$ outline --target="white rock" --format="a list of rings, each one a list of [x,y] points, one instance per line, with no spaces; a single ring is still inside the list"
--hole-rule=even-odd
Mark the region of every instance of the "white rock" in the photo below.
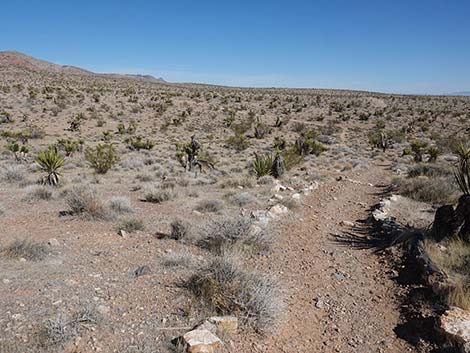
[[[440,325],[441,329],[449,339],[451,341],[457,346],[459,347],[461,352],[470,353],[470,311],[455,307],[445,312],[445,313],[440,319]]]
[[[353,227],[354,225],[354,223],[353,222],[342,220],[344,221],[339,222],[341,223],[341,225],[349,227]]]
[[[192,353],[215,353],[222,344],[221,340],[211,332],[205,329],[197,329],[190,331],[183,335],[183,341],[187,346],[187,352]]]
[[[299,193],[295,193],[291,195],[292,199],[299,200],[301,198],[301,194]]]
[[[127,232],[125,230],[121,229],[118,231],[118,235],[124,238],[127,238],[128,236]]]
[[[269,209],[268,216],[275,218],[280,215],[288,212],[288,208],[286,206],[279,204],[273,206]]]

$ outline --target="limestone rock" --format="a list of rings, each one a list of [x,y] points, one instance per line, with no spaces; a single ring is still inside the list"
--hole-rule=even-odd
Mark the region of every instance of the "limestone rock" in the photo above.
[[[184,343],[187,348],[186,351],[189,353],[216,353],[218,349],[222,344],[221,340],[211,332],[205,329],[195,329],[184,334],[182,338]]]
[[[440,319],[440,327],[445,334],[452,343],[459,347],[460,351],[466,353],[470,353],[470,311],[455,307],[445,312],[445,313]]]
[[[275,218],[280,215],[288,212],[288,208],[286,206],[279,204],[272,206],[269,210],[268,215],[273,218]]]
[[[217,328],[218,331],[229,333],[236,333],[238,328],[238,321],[237,317],[233,316],[213,316],[215,317],[210,317],[207,321],[210,323],[214,324]]]

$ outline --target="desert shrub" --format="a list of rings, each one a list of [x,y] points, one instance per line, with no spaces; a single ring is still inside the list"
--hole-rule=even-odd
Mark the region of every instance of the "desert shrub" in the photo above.
[[[160,203],[171,200],[175,197],[175,194],[171,191],[167,190],[163,190],[159,188],[155,187],[154,187],[147,190],[144,196],[145,200],[145,201],[153,203]]]
[[[49,251],[48,246],[45,244],[40,243],[26,240],[16,240],[6,247],[1,249],[0,253],[4,256],[17,259],[22,258],[32,261],[39,261],[44,259],[48,255]]]
[[[122,220],[119,224],[118,228],[127,232],[132,233],[137,231],[141,231],[145,229],[144,221],[138,218],[131,217],[133,218],[127,218]]]
[[[130,169],[133,170],[139,170],[144,167],[144,161],[140,158],[134,157],[132,157],[125,160],[121,163],[121,167],[125,169],[126,170]]]
[[[394,183],[397,187],[398,193],[402,195],[418,201],[436,204],[453,203],[458,197],[457,193],[458,189],[452,179],[447,178],[433,178],[422,176],[419,177],[394,179]]]
[[[0,172],[0,180],[3,181],[10,183],[19,182],[24,180],[25,178],[25,173],[26,169],[23,165],[15,164],[13,165],[9,165],[3,168]]]
[[[320,155],[324,152],[328,150],[329,149],[320,142],[313,140],[310,145],[311,149],[310,153],[316,155],[314,156],[318,156]]]
[[[249,142],[247,137],[243,134],[233,134],[235,135],[229,137],[226,141],[226,144],[237,151],[242,151],[249,147]]]
[[[110,209],[117,213],[129,213],[134,212],[134,209],[129,198],[128,197],[118,196],[114,196],[116,197],[112,197],[109,201],[109,205]]]
[[[445,299],[448,305],[457,306],[466,310],[470,309],[470,279],[468,276],[468,265],[470,262],[470,245],[458,237],[456,237],[449,240],[443,247],[430,240],[426,240],[424,244],[425,251],[436,266],[448,275],[453,284],[452,287],[444,291]]]
[[[155,142],[151,141],[152,140],[146,139],[144,140],[142,136],[137,136],[137,137],[126,140],[126,142],[131,150],[136,150],[138,151],[143,149],[146,150],[150,150],[155,146]]]
[[[70,156],[82,148],[83,140],[75,140],[62,138],[57,141],[56,146],[60,149],[64,151],[66,156]]]
[[[53,191],[50,187],[43,185],[29,185],[25,190],[25,192],[22,198],[23,201],[31,202],[35,201],[44,200],[48,200],[52,199],[53,195]]]
[[[267,232],[260,228],[254,227],[252,218],[237,216],[235,217],[226,217],[209,221],[200,227],[196,240],[196,244],[201,247],[220,254],[228,248],[236,247],[241,250],[248,250],[256,252],[265,251],[269,250],[272,246],[273,242],[272,237]]]
[[[217,213],[221,211],[224,207],[224,203],[220,200],[201,200],[203,201],[199,202],[195,209],[200,212],[205,213]]]
[[[231,203],[237,206],[242,207],[252,203],[256,202],[256,197],[250,193],[246,192],[242,192],[231,197],[230,200]]]
[[[258,184],[263,185],[273,185],[275,181],[275,178],[269,175],[265,175],[267,176],[260,177],[257,181]]]
[[[414,177],[422,176],[433,177],[452,177],[452,169],[444,165],[432,164],[419,163],[411,167],[408,171],[408,176],[413,178]]]
[[[195,263],[195,261],[191,253],[190,253],[186,251],[182,251],[178,252],[171,252],[164,255],[161,260],[162,265],[166,267],[183,267],[187,268],[192,267]]]
[[[202,268],[184,284],[192,293],[218,315],[234,315],[242,319],[242,323],[252,327],[262,334],[272,334],[277,331],[284,307],[281,292],[279,286],[273,278],[267,275],[245,269],[239,262],[234,259],[225,256],[216,259],[207,266]]]
[[[295,147],[291,147],[286,149],[282,151],[282,156],[284,161],[284,165],[287,171],[298,165],[304,160],[304,156],[299,154],[296,150],[296,148]]]
[[[110,169],[119,161],[119,157],[117,156],[116,151],[113,145],[109,144],[100,144],[94,148],[87,148],[85,151],[85,158],[95,170],[96,173],[101,174],[105,174]]]
[[[85,216],[86,218],[95,219],[107,219],[112,218],[112,214],[103,202],[101,196],[99,195],[94,187],[88,184],[75,186],[70,190],[66,192],[66,201],[70,209],[72,214]]]
[[[177,240],[180,240],[186,238],[190,233],[191,226],[189,222],[178,219],[177,219],[172,222],[170,226],[171,226],[170,238]]]

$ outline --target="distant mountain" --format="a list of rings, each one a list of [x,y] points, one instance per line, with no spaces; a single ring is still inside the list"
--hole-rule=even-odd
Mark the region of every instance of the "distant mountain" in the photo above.
[[[461,92],[457,92],[448,94],[448,95],[453,96],[470,96],[470,91],[463,91]]]
[[[61,65],[38,59],[16,51],[0,51],[0,68],[12,68],[35,72],[45,72],[55,74],[65,74],[87,76],[102,76],[116,78],[125,78],[158,83],[162,83],[166,82],[163,78],[156,78],[150,75],[122,74],[116,74],[112,73],[106,74],[98,74],[85,69],[67,65]]]

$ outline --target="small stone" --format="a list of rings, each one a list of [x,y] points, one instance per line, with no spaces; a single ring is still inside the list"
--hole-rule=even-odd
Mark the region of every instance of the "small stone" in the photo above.
[[[52,238],[48,240],[48,245],[52,247],[58,247],[60,244],[58,240],[54,238]]]
[[[344,221],[344,220],[340,222],[341,225],[349,227],[354,227],[354,223],[349,221]]]
[[[118,232],[118,235],[124,238],[127,238],[128,237],[128,233],[124,230],[120,229]]]
[[[9,284],[11,281],[8,279],[4,279],[1,281],[5,284]]]
[[[151,272],[150,267],[146,265],[138,267],[134,272],[134,276],[137,277],[139,277],[149,273]]]
[[[328,304],[326,303],[324,298],[322,297],[320,297],[316,299],[315,307],[319,309],[326,309],[328,308]]]
[[[101,314],[104,315],[108,314],[110,311],[110,310],[109,306],[103,305],[98,305],[96,310]]]
[[[291,196],[293,200],[294,199],[297,200],[301,198],[301,194],[299,193],[295,193]]]

